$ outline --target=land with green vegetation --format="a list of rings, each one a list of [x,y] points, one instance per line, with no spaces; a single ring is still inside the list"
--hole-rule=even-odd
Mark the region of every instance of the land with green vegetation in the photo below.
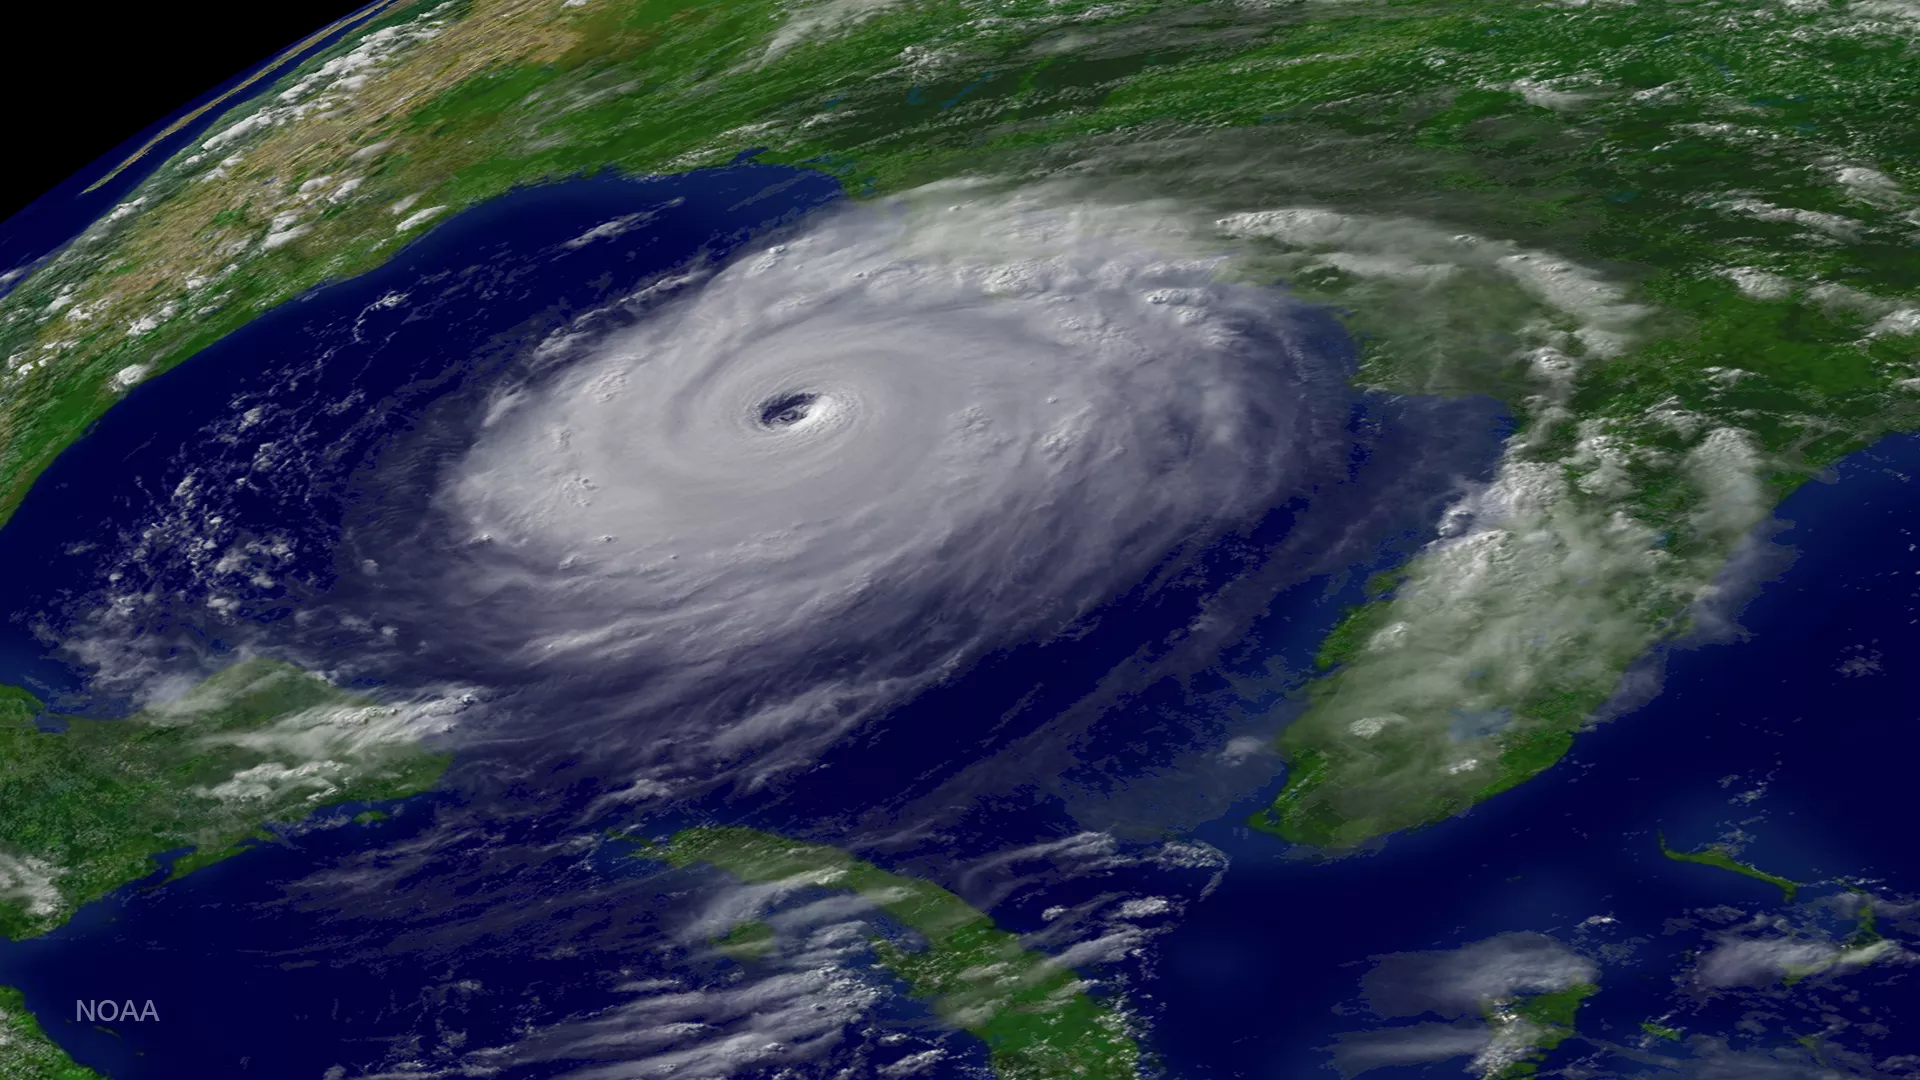
[[[1848,945],[1855,948],[1870,946],[1885,940],[1878,930],[1878,918],[1873,895],[1862,890],[1855,890],[1850,894],[1852,901],[1856,906],[1856,929],[1848,940]]]
[[[425,751],[394,724],[396,711],[339,690],[315,676],[281,662],[256,659],[234,664],[182,696],[118,720],[50,715],[38,699],[20,688],[0,686],[0,933],[15,940],[52,931],[88,902],[166,870],[170,880],[238,853],[269,824],[298,822],[322,806],[398,799],[435,784],[449,763],[446,756]],[[18,990],[0,985],[0,1076],[10,1080],[97,1080],[97,1073],[76,1064],[38,1027]]]
[[[100,1074],[77,1064],[46,1035],[25,1005],[23,995],[13,988],[0,986],[0,1078],[7,1080],[101,1080]]]
[[[1497,1003],[1487,1017],[1495,1029],[1494,1044],[1482,1057],[1485,1080],[1515,1080],[1536,1075],[1549,1054],[1576,1033],[1576,1017],[1583,1003],[1599,991],[1593,984],[1579,984],[1560,991],[1525,996]]]
[[[1724,845],[1710,845],[1693,852],[1678,851],[1667,846],[1662,835],[1659,842],[1662,855],[1674,861],[1717,868],[1767,883],[1781,890],[1784,901],[1794,902],[1801,884],[1735,859]]]
[[[285,49],[277,56],[218,96],[173,120],[113,168],[107,171],[85,189],[88,194],[109,183],[123,172],[136,165],[153,149],[208,114],[217,112],[233,100],[246,98],[258,83],[275,75],[292,59],[328,38],[358,23],[369,21],[403,0],[382,0],[371,7],[354,12],[311,34]]]
[[[1139,1072],[1139,1050],[1121,1017],[1086,992],[1080,978],[1045,954],[1025,948],[1017,938],[957,896],[924,880],[888,872],[831,847],[802,843],[744,827],[700,827],[674,834],[665,844],[646,847],[639,854],[677,866],[705,862],[749,883],[790,882],[859,895],[911,934],[903,937],[876,935],[869,940],[881,964],[950,1023],[985,1040],[994,1072],[1002,1080],[1133,1080]],[[746,922],[723,938],[721,948],[745,960],[773,949],[772,931],[764,922]]]
[[[449,758],[425,751],[396,724],[396,710],[348,694],[289,664],[250,659],[216,674],[182,697],[115,720],[43,715],[40,702],[17,688],[0,691],[0,872],[0,934],[19,940],[59,927],[80,906],[161,871],[161,857],[178,853],[167,865],[170,880],[237,853],[268,824],[300,821],[321,806],[396,799],[425,790],[443,774]]]
[[[714,940],[715,947],[723,954],[737,960],[751,960],[767,955],[775,949],[776,945],[773,929],[766,922],[754,921],[741,924]]]
[[[1291,3],[948,0],[911,4],[753,0],[455,0],[395,6],[225,117],[155,172],[127,202],[0,297],[0,520],[52,459],[130,388],[313,286],[376,266],[433,222],[515,187],[605,169],[651,174],[726,163],[742,152],[830,173],[863,199],[957,177],[1130,205],[1180,221],[1231,250],[1231,274],[1334,306],[1364,347],[1359,382],[1389,393],[1494,396],[1517,420],[1490,487],[1462,506],[1384,593],[1335,629],[1282,744],[1287,785],[1256,823],[1292,841],[1339,850],[1455,814],[1552,767],[1646,651],[1688,631],[1736,549],[1781,497],[1840,456],[1920,418],[1920,261],[1911,256],[1920,220],[1920,79],[1913,12],[1875,0],[1590,4],[1529,0]]]
[[[1808,963],[1787,964],[1782,973],[1782,985],[1791,986],[1805,979],[1833,972],[1845,972],[1869,966],[1883,959],[1899,959],[1905,954],[1901,944],[1878,933],[1876,903],[1870,894],[1855,890],[1849,896],[1855,907],[1855,927],[1837,949]]]
[[[1668,1041],[1679,1041],[1684,1037],[1681,1030],[1663,1025],[1653,1021],[1642,1021],[1640,1025],[1642,1031],[1652,1037]]]

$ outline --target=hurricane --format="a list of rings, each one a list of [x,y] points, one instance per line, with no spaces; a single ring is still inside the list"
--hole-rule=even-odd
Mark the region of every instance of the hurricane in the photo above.
[[[1913,699],[1920,471],[1920,124],[1911,14],[1884,0],[1773,4],[1115,4],[1089,0],[378,1],[248,68],[235,56],[169,118],[160,94],[93,94],[70,132],[145,132],[0,225],[0,1071],[7,1080],[484,1076],[507,1080],[1117,1080],[1386,1075],[1864,1078],[1913,1074],[1920,924],[1905,703]],[[89,10],[86,56],[49,49],[49,85],[139,83],[134,66],[97,62],[118,21]],[[172,72],[197,51],[140,44]],[[16,180],[52,148],[21,139]]]
[[[955,189],[830,214],[739,257],[697,288],[630,327],[568,346],[566,360],[492,390],[469,441],[441,467],[426,526],[360,540],[378,622],[456,666],[513,687],[560,679],[601,685],[619,720],[647,724],[653,751],[700,741],[705,763],[755,754],[754,775],[777,768],[996,648],[1067,633],[1107,601],[1261,515],[1335,462],[1345,411],[1338,365],[1306,346],[1300,308],[1281,291],[1230,282],[1225,253],[1178,227],[1167,208],[1076,204],[1069,210]],[[598,724],[609,716],[575,710],[574,720]]]

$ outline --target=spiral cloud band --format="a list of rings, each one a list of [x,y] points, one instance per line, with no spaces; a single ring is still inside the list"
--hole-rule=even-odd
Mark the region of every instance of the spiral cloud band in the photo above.
[[[641,325],[602,340],[550,382],[503,396],[441,491],[438,506],[462,535],[437,594],[455,610],[480,613],[459,634],[491,664],[531,672],[625,672],[657,715],[693,712],[727,723],[715,744],[734,749],[796,731],[832,733],[1000,646],[1053,635],[1149,574],[1171,555],[1255,518],[1345,455],[1342,370],[1306,346],[1299,308],[1281,292],[1221,281],[1222,256],[1142,207],[1049,209],[1046,204],[952,188],[878,206],[828,212],[792,237],[744,257]]]

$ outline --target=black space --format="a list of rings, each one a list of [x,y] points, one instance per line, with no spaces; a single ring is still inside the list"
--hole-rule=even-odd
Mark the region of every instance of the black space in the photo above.
[[[368,0],[275,0],[269,3],[207,2],[111,5],[45,0],[17,9],[0,44],[0,86],[5,88],[5,168],[0,170],[0,222],[75,172],[228,79],[266,59],[337,18],[365,6]]]

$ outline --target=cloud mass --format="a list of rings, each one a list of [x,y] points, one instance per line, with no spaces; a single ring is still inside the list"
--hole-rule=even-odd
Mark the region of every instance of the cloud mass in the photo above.
[[[795,235],[742,257],[687,297],[634,327],[599,340],[547,382],[502,390],[434,498],[436,527],[380,557],[383,621],[409,624],[440,653],[513,679],[617,678],[627,715],[699,725],[662,745],[700,744],[723,761],[797,738],[797,754],[1002,646],[1055,636],[1177,555],[1258,517],[1345,455],[1340,367],[1306,345],[1301,309],[1280,292],[1220,281],[1221,257],[1156,209],[1008,201],[957,188],[822,216]]]

